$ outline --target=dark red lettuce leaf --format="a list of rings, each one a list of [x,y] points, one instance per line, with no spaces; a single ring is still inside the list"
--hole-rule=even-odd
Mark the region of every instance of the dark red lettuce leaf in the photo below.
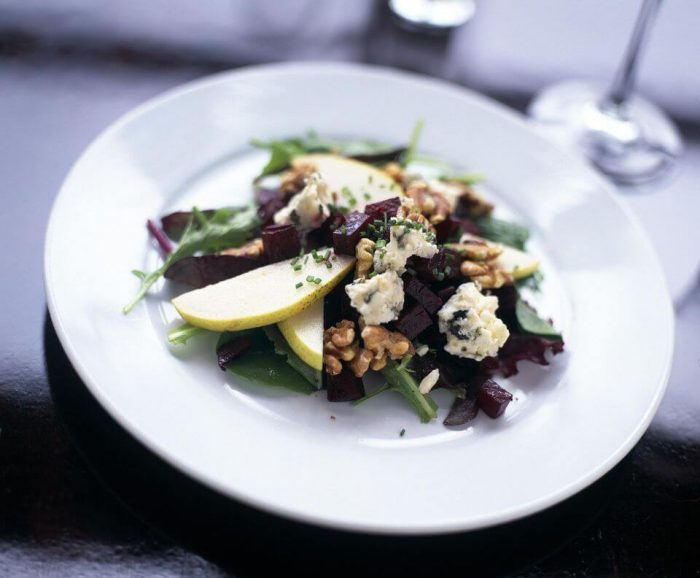
[[[239,358],[250,349],[252,342],[251,337],[247,335],[241,335],[230,340],[217,348],[217,359],[219,367],[224,371],[227,369],[228,364],[234,360]]]
[[[329,402],[336,402],[353,401],[364,397],[365,393],[364,386],[361,378],[357,378],[347,366],[338,375],[332,376],[324,372],[324,384],[327,390],[327,398]]]
[[[292,224],[285,225],[268,225],[262,231],[262,238],[264,253],[268,263],[275,263],[287,259],[291,259],[299,255],[301,250],[301,244],[297,228]]]
[[[495,382],[491,380],[486,380],[482,385],[479,391],[477,399],[478,406],[490,417],[494,419],[501,416],[510,402],[512,401],[513,397],[509,392],[501,387]]]
[[[390,162],[399,162],[406,150],[406,147],[396,147],[396,148],[370,153],[350,155],[347,157],[349,158],[370,164],[384,164]]]
[[[231,278],[259,267],[265,264],[262,258],[255,258],[227,255],[203,255],[205,256],[186,257],[174,262],[165,272],[164,278],[198,288],[203,287]]]
[[[518,373],[517,362],[523,360],[545,366],[549,364],[545,354],[548,350],[555,355],[564,351],[564,342],[559,340],[550,340],[537,336],[513,333],[499,351],[497,358],[487,358],[482,363],[482,367],[492,370],[499,369],[506,378]]]

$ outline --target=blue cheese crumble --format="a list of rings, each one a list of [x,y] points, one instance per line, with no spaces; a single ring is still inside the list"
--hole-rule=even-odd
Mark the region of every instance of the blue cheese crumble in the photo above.
[[[288,204],[274,215],[274,223],[279,224],[287,224],[292,223],[300,229],[313,229],[321,225],[330,215],[330,205],[333,201],[331,193],[328,186],[319,173],[314,173],[309,176],[306,187],[291,198]]]
[[[438,249],[434,241],[428,238],[425,230],[416,223],[409,225],[396,224],[390,228],[390,242],[384,247],[378,247],[374,254],[374,270],[380,272],[390,270],[401,274],[405,272],[407,260],[413,256],[429,258],[437,253]]]
[[[368,325],[378,325],[397,319],[404,305],[404,299],[403,282],[396,272],[388,271],[366,279],[358,279],[344,288],[350,299],[352,305],[364,319]]]
[[[473,282],[460,285],[456,292],[443,306],[438,313],[439,329],[447,338],[446,351],[455,356],[472,359],[479,361],[487,357],[495,356],[510,335],[506,325],[494,314],[499,304],[496,296],[484,296]]]

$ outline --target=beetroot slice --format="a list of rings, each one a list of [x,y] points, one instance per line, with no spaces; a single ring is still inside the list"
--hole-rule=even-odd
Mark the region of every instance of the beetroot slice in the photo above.
[[[513,397],[510,393],[491,380],[486,380],[483,384],[478,395],[478,405],[490,418],[497,418],[501,416],[510,402],[512,401]]]
[[[433,322],[426,310],[418,303],[413,304],[404,308],[395,324],[397,330],[410,340],[414,339],[426,329],[431,326]]]
[[[301,249],[301,245],[298,232],[295,226],[291,224],[283,225],[271,225],[264,228],[262,232],[262,237],[264,253],[269,263],[275,263],[286,259],[290,259],[299,255]]]
[[[442,305],[443,301],[423,283],[414,276],[408,274],[403,276],[404,288],[404,292],[418,302],[429,314],[434,315]]]
[[[332,376],[324,372],[324,379],[327,392],[327,398],[329,402],[336,402],[353,401],[365,396],[364,386],[361,378],[357,378],[347,366],[338,375]]]
[[[442,248],[430,259],[413,257],[412,264],[419,279],[430,283],[440,281],[458,279],[460,276],[460,269],[461,257],[455,252],[448,249]]]
[[[385,213],[389,219],[390,218],[395,217],[401,204],[401,201],[399,197],[392,197],[394,198],[387,199],[366,205],[364,211],[372,220],[383,220]]]
[[[458,219],[448,216],[446,219],[435,225],[436,239],[438,244],[443,244],[458,236],[461,231],[460,223]]]
[[[371,218],[365,214],[357,212],[353,212],[346,215],[344,223],[332,233],[334,251],[339,254],[355,256],[356,250],[356,245],[360,242],[361,235],[371,222]]]
[[[242,335],[227,342],[217,349],[217,359],[219,367],[224,371],[232,361],[242,356],[252,345],[252,341],[248,335]]]
[[[479,409],[476,399],[467,397],[463,398],[458,398],[455,399],[447,416],[443,422],[443,425],[448,426],[458,426],[463,425],[474,419],[477,416]]]
[[[196,257],[185,257],[173,263],[164,274],[165,278],[197,288],[204,287],[236,276],[252,270],[263,265],[263,260],[246,257],[227,255],[205,255]]]

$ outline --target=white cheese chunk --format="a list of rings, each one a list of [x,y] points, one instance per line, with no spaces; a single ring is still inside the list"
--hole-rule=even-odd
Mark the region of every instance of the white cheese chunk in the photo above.
[[[479,361],[486,357],[495,356],[510,335],[506,325],[494,314],[499,304],[496,296],[484,296],[479,290],[475,284],[470,282],[460,285],[456,292],[443,306],[438,312],[439,324],[439,330],[447,336],[447,343],[444,349],[450,354]]]
[[[311,229],[319,227],[330,215],[330,210],[329,206],[332,202],[332,195],[327,184],[318,172],[309,176],[306,187],[291,198],[287,205],[274,215],[274,223],[279,224],[287,224],[291,223],[302,229]]]
[[[430,258],[438,252],[434,239],[429,239],[425,230],[404,225],[395,225],[390,228],[390,240],[386,247],[378,247],[374,254],[374,270],[379,271],[394,270],[400,274],[405,273],[407,260],[412,256]]]
[[[440,376],[439,369],[434,369],[425,376],[421,381],[419,385],[419,389],[420,393],[424,394],[428,394],[437,383]]]
[[[345,287],[346,292],[350,298],[351,304],[360,314],[368,325],[377,325],[397,319],[403,307],[404,299],[403,282],[396,272],[388,271],[367,279],[358,279]]]

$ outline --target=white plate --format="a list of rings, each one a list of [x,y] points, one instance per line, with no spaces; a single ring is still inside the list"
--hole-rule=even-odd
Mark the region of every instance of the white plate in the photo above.
[[[271,512],[320,525],[378,533],[435,533],[478,528],[520,518],[563,500],[602,476],[630,450],[647,427],[663,394],[672,353],[673,316],[660,268],[648,241],[630,214],[613,196],[610,186],[582,163],[537,136],[515,113],[465,90],[405,73],[348,65],[298,64],[260,67],[222,74],[183,86],[136,109],[107,130],[83,155],[67,178],[54,207],[46,239],[45,272],[49,311],[64,348],[86,385],[113,417],[149,448],[186,473],[225,494]],[[544,257],[546,299],[541,305],[564,331],[568,349],[548,369],[521,362],[522,373],[504,383],[517,397],[501,420],[479,416],[469,428],[454,432],[441,426],[450,398],[438,395],[442,408],[437,422],[423,426],[402,402],[388,393],[358,407],[327,403],[322,394],[310,398],[261,388],[244,388],[216,367],[211,340],[172,354],[163,337],[174,316],[165,295],[152,295],[126,317],[120,311],[138,287],[129,270],[157,264],[143,222],[172,208],[236,203],[249,197],[250,179],[264,159],[247,146],[248,139],[294,135],[311,128],[328,135],[367,137],[403,144],[417,118],[426,120],[420,148],[487,175],[500,209],[514,212],[535,231],[532,249]]]

